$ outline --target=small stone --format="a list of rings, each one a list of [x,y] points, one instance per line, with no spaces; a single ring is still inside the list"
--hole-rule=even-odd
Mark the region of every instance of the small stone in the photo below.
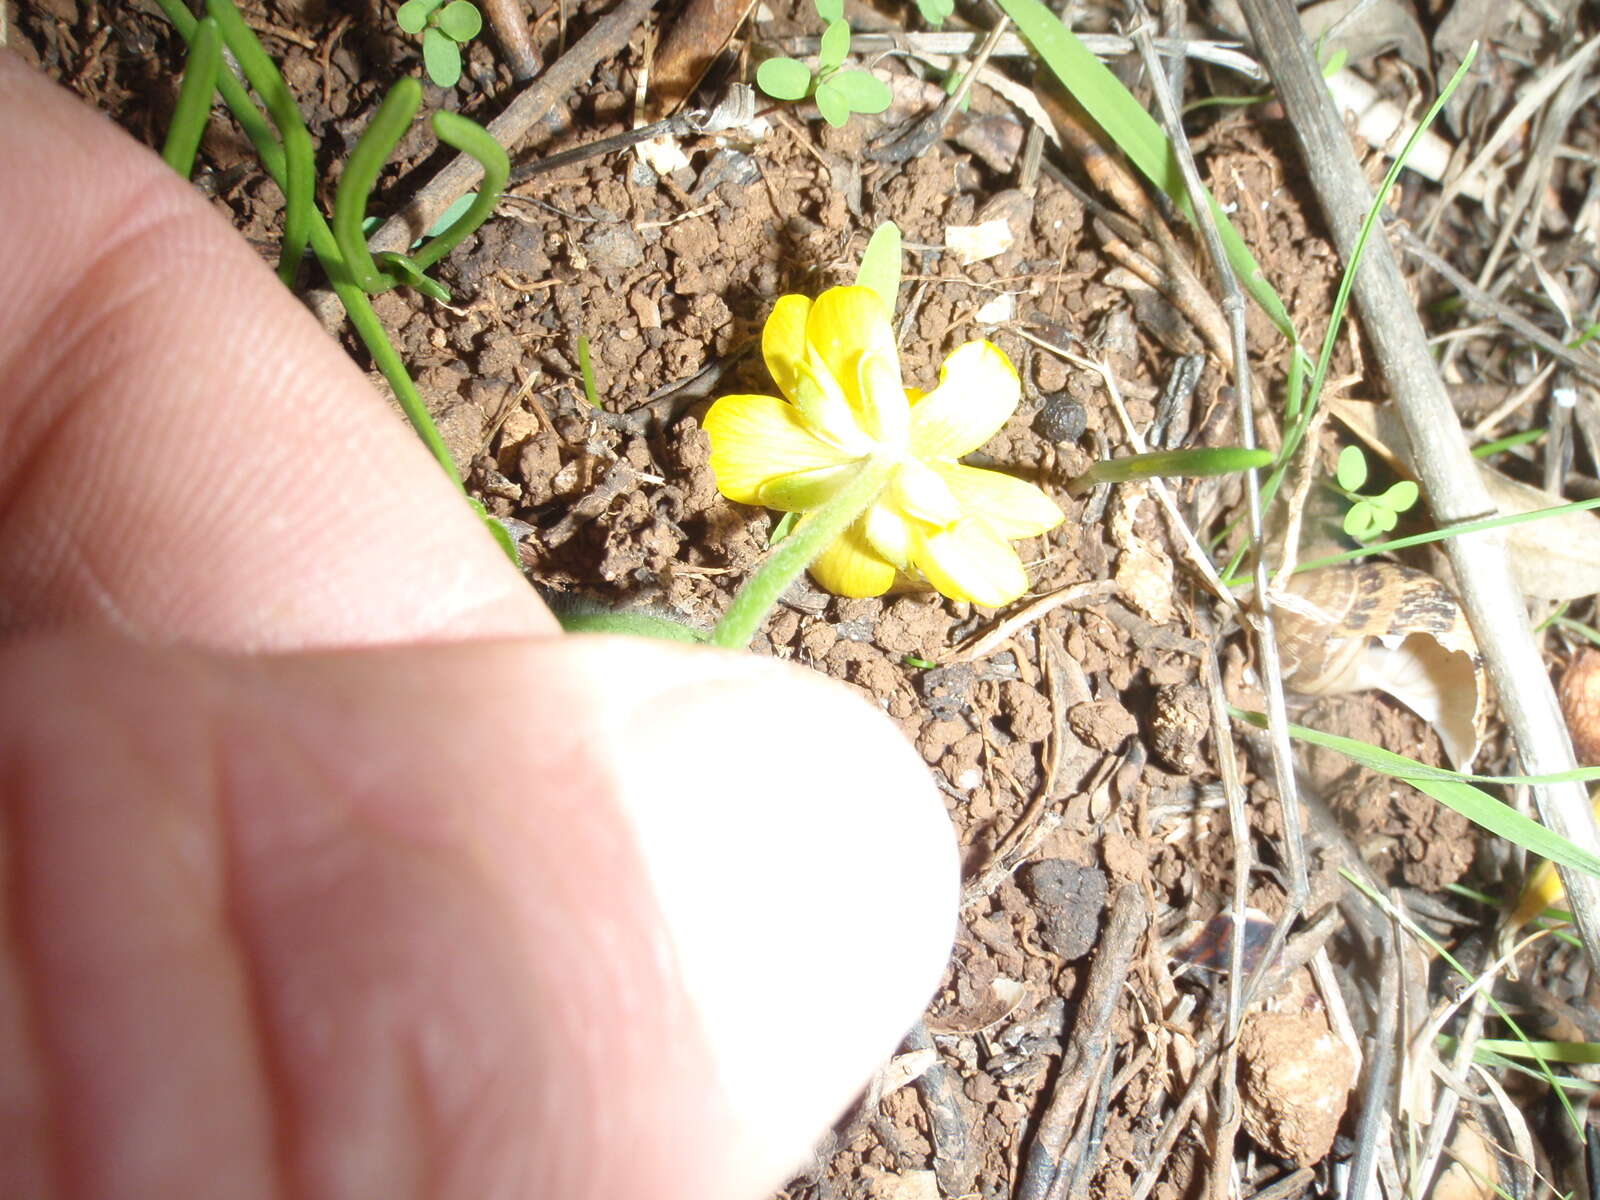
[[[1050,442],[1061,444],[1076,442],[1086,430],[1087,416],[1083,405],[1078,401],[1066,395],[1059,394],[1048,397],[1034,418],[1032,424],[1034,431]]]
[[[1325,1016],[1319,1012],[1290,1013],[1258,1012],[1246,1019],[1239,1042],[1243,1123],[1253,1139],[1266,1149],[1303,1167],[1315,1165],[1328,1155],[1347,1104],[1355,1065],[1350,1050],[1331,1030]]]
[[[1195,683],[1161,685],[1156,690],[1151,712],[1151,741],[1157,757],[1174,772],[1185,774],[1193,772],[1199,762],[1199,748],[1209,730],[1210,716],[1205,690]]]
[[[953,716],[968,706],[971,689],[976,679],[976,671],[970,663],[955,663],[918,672],[914,677],[918,694],[934,717],[945,718]]]
[[[1125,740],[1137,732],[1137,722],[1124,706],[1112,699],[1080,703],[1068,710],[1067,718],[1070,728],[1083,742],[1096,749],[1109,753],[1117,751]]]
[[[1584,648],[1575,657],[1562,678],[1559,693],[1562,710],[1567,722],[1577,760],[1580,765],[1600,765],[1600,652]]]
[[[1041,860],[1026,867],[1021,873],[1022,884],[1038,907],[1040,941],[1050,950],[1067,962],[1085,956],[1097,942],[1100,916],[1106,905],[1108,886],[1105,872],[1096,867],[1079,865],[1059,858]]]
[[[603,227],[584,241],[584,249],[594,269],[605,271],[619,271],[631,269],[643,261],[643,248],[637,234],[625,225],[618,224]]]

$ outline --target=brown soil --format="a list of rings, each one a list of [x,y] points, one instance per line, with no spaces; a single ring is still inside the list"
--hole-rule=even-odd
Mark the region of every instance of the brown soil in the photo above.
[[[799,661],[857,688],[898,722],[942,787],[974,882],[1003,854],[1006,867],[971,891],[955,953],[925,1021],[972,1156],[953,1167],[930,1127],[927,1077],[844,1119],[826,1155],[786,1195],[884,1197],[945,1194],[1011,1196],[1059,1074],[1112,896],[1132,882],[1150,920],[1110,1027],[1112,1062],[1089,1107],[1099,1113],[1088,1185],[1096,1196],[1129,1197],[1141,1169],[1169,1153],[1154,1196],[1202,1194],[1218,1115],[1203,1099],[1168,1150],[1157,1147],[1176,1105],[1215,1051],[1227,962],[1188,950],[1199,927],[1231,906],[1234,855],[1206,699],[1203,652],[1216,645],[1235,703],[1261,708],[1239,631],[1217,633],[1168,524],[1144,485],[1083,497],[1063,485],[1096,458],[1128,448],[1100,375],[1043,352],[1019,334],[1023,323],[1113,367],[1135,424],[1147,427],[1180,353],[1205,352],[1189,323],[1106,252],[1107,229],[1086,203],[1109,204],[1073,153],[1055,154],[1073,187],[1042,176],[1031,198],[1014,193],[1021,128],[1007,105],[980,86],[959,132],[902,165],[875,165],[862,151],[885,121],[863,118],[838,131],[794,108],[775,114],[769,136],[744,149],[689,139],[690,166],[662,179],[627,154],[588,161],[524,184],[437,272],[456,297],[449,308],[402,290],[376,303],[463,471],[492,513],[522,523],[530,578],[547,593],[650,606],[708,627],[765,549],[772,518],[718,496],[698,419],[712,395],[771,389],[753,342],[776,296],[850,280],[871,229],[893,219],[905,233],[910,324],[902,340],[908,380],[929,386],[945,353],[974,336],[994,339],[1024,372],[1025,404],[978,457],[1043,484],[1069,513],[1059,530],[1023,548],[1036,595],[1115,578],[1119,597],[1056,607],[969,662],[957,652],[999,618],[929,594],[843,601],[799,585],[756,640],[754,652]],[[1297,1163],[1319,1167],[1302,1188],[1325,1187],[1346,1094],[1328,1080],[1350,1062],[1318,999],[1253,1017],[1240,1051],[1245,1117],[1237,1155],[1246,1193],[1278,1180]],[[1202,122],[1203,168],[1308,339],[1320,338],[1338,273],[1279,120],[1258,106]],[[332,175],[395,74],[418,71],[413,43],[371,6],[319,0],[260,0],[246,11],[292,88]],[[182,48],[163,21],[135,6],[25,0],[13,17],[12,46],[147,143],[159,145],[176,91]],[[1473,869],[1474,829],[1419,793],[1325,755],[1311,757],[1306,776],[1379,880],[1436,893]],[[195,178],[268,258],[275,254],[281,198],[232,124],[214,117]],[[603,66],[529,138],[530,147],[561,148],[628,124],[643,39]],[[1366,693],[1296,708],[1298,721],[1441,762],[1433,732],[1388,698]],[[1267,763],[1239,753],[1260,870],[1250,880],[1250,904],[1272,916],[1282,905],[1281,823]],[[460,87],[424,99],[488,120],[518,88],[479,38]],[[975,223],[998,202],[1012,214],[1013,249],[968,267],[942,251],[945,226]],[[1196,442],[1235,442],[1225,379],[1208,356],[1189,413]],[[402,204],[444,160],[417,131],[382,180],[380,203]],[[1239,484],[1225,479],[1176,487],[1183,510],[1213,534],[1238,512]],[[1286,367],[1282,342],[1253,310],[1249,329],[1261,385],[1272,396]],[[584,404],[574,347],[580,332],[591,338],[603,415]],[[1041,413],[1081,404],[1084,436],[1054,444]],[[1004,293],[1015,298],[1017,320],[980,326],[977,310]],[[1316,850],[1313,902],[1338,886],[1329,851]],[[569,7],[567,45],[603,5]],[[537,27],[547,61],[559,54],[557,17]],[[1333,1064],[1310,1081],[1294,1070],[1313,1049]],[[1342,934],[1332,944],[1335,960],[1360,965]],[[1180,229],[1184,256],[1204,259]],[[1357,369],[1346,350],[1333,375]]]

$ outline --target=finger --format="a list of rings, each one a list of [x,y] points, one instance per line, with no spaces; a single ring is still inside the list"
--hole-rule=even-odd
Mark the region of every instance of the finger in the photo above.
[[[518,634],[553,629],[553,622],[410,432],[369,387],[362,374],[215,211],[150,152],[2,50],[0,55],[0,260],[8,266],[0,313],[0,632],[93,621],[154,638],[238,649],[287,649],[474,634]]]
[[[936,982],[953,926],[957,873],[947,819],[919,761],[886,720],[822,679],[759,660],[608,639],[556,639],[251,662],[156,655],[118,642],[26,642],[0,654],[0,749],[5,780],[0,918],[13,934],[0,953],[0,1194],[15,1195],[606,1198],[748,1200],[779,1182],[909,1024]]]

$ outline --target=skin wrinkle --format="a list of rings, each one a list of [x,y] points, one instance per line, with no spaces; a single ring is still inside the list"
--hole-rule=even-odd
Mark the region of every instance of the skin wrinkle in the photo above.
[[[147,1157],[160,1143],[130,1144],[126,1136],[98,1138],[116,1124],[106,1122],[102,1075],[124,1076],[131,1059],[85,1061],[83,1052],[95,1043],[93,1010],[59,1006],[63,988],[74,991],[83,966],[94,980],[102,964],[61,958],[81,944],[86,928],[97,944],[113,924],[126,927],[134,954],[123,977],[133,988],[113,985],[116,1024],[141,1014],[162,969],[177,966],[169,986],[196,985],[210,993],[179,992],[191,1006],[199,999],[198,1052],[181,1055],[181,1065],[203,1068],[214,1083],[218,1070],[230,1079],[230,1105],[240,1100],[237,1044],[229,1041],[240,961],[223,913],[217,828],[193,804],[205,800],[203,757],[205,703],[186,708],[166,704],[167,712],[202,713],[202,720],[164,721],[161,739],[138,738],[115,723],[96,722],[107,705],[96,680],[83,681],[81,668],[65,686],[55,687],[41,716],[6,714],[6,723],[22,733],[3,739],[10,748],[12,787],[5,796],[17,843],[38,846],[84,839],[62,828],[49,796],[59,790],[45,766],[58,758],[61,741],[74,742],[73,726],[98,726],[96,760],[129,784],[116,802],[138,821],[139,853],[158,855],[156,870],[195,900],[182,906],[194,920],[180,938],[142,921],[151,897],[136,877],[127,910],[92,914],[83,905],[111,900],[92,885],[66,883],[68,902],[90,922],[71,925],[65,948],[29,930],[61,915],[62,881],[41,876],[31,887],[25,878],[18,890],[46,906],[29,922],[24,909],[19,944],[32,947],[30,971],[35,1012],[67,1012],[41,1025],[34,1044],[54,1058],[47,1078],[55,1082],[60,1189],[65,1196],[125,1194],[138,1182],[149,1184],[151,1170],[182,1173],[184,1152]],[[218,1125],[197,1112],[194,1136],[220,1132],[236,1150],[259,1142],[229,1118]],[[164,677],[168,695],[194,692],[194,671]],[[251,1160],[240,1155],[231,1185],[249,1188]],[[158,1085],[153,1102],[170,1110],[175,1093]],[[147,785],[152,778],[168,781],[158,798]],[[15,669],[17,658],[0,665],[0,678]],[[155,1031],[170,1040],[178,1031],[170,1026]],[[182,1075],[163,1081],[183,1091]],[[113,673],[108,690],[126,683]],[[241,1195],[213,1186],[212,1195]],[[138,1114],[121,1124],[137,1128]],[[272,1188],[244,1193],[266,1196]]]
[[[107,357],[83,350],[98,337],[109,342],[107,331],[119,327],[123,313],[137,311],[139,301],[171,282],[171,268],[128,272],[140,281],[136,288],[123,284],[110,291],[119,301],[108,306],[100,301],[107,291],[103,276],[122,274],[124,254],[165,266],[173,256],[137,249],[142,241],[163,239],[170,227],[193,226],[195,214],[186,207],[153,204],[144,193],[130,192],[117,217],[105,223],[119,232],[86,259],[67,285],[51,289],[55,300],[47,313],[14,339],[14,347],[0,347],[15,372],[8,384],[25,402],[8,406],[12,418],[24,418],[35,401],[55,391],[48,384],[63,377],[81,382],[72,403],[63,407],[74,408],[94,390],[92,384],[127,356],[145,353],[142,347],[131,346]],[[109,357],[107,369],[82,379],[74,363]],[[0,444],[28,440],[27,431],[15,423],[0,427]],[[43,331],[71,331],[74,336],[66,338],[40,336]],[[146,219],[135,222],[127,214],[141,213]],[[173,245],[184,245],[184,236],[173,236]],[[183,260],[193,261],[191,252]]]
[[[515,917],[506,939],[481,930],[491,941],[541,947],[536,961],[523,960],[530,1011],[541,1011],[536,1061],[550,1063],[543,1072],[526,1063],[514,1086],[538,1085],[528,1125],[583,1144],[601,1144],[605,1122],[623,1122],[633,1143],[661,1122],[671,1103],[653,1089],[641,1096],[606,1089],[605,1079],[658,1077],[661,1054],[694,1059],[679,1047],[698,1038],[698,1027],[684,1028],[687,1015],[676,973],[661,970],[671,960],[629,838],[604,798],[611,785],[575,739],[557,726],[528,766],[531,776],[564,779],[560,807],[519,802],[511,792],[447,797],[429,810],[425,794],[395,808],[385,803],[395,781],[381,765],[369,772],[361,748],[375,733],[358,728],[348,733],[351,749],[337,764],[354,776],[334,775],[338,807],[349,806],[332,834],[317,821],[316,840],[344,836],[406,856],[423,849],[451,893],[468,891],[484,897],[472,910]],[[619,1160],[617,1182],[608,1188],[605,1173],[550,1145],[536,1162],[529,1147],[506,1149],[529,1139],[485,1125],[485,1106],[514,1121],[533,1097],[508,1107],[508,1071],[518,1064],[492,1057],[482,1062],[468,1093],[430,1094],[426,1142],[441,1148],[423,1167],[448,1172],[446,1195],[482,1195],[484,1189],[461,1181],[490,1168],[460,1150],[461,1139],[488,1140],[504,1174],[491,1174],[490,1183],[532,1175],[534,1183],[520,1194],[578,1196],[636,1194],[637,1165]],[[446,993],[445,1021],[398,1027],[399,1043],[392,1045],[409,1077],[418,1055],[439,1070],[440,1047],[431,1038],[460,1038],[460,1000]],[[247,940],[255,944],[258,964],[271,957],[261,941],[270,926],[292,930],[295,917],[263,911],[264,896],[242,898]],[[289,787],[304,796],[327,784],[322,771],[307,766],[328,754],[313,712],[307,714],[309,745],[291,732],[293,757],[316,783]],[[317,854],[293,839],[254,847],[249,855],[295,860],[312,870],[311,891],[327,892]],[[563,844],[551,862],[536,854],[524,867],[506,857],[503,844],[537,846],[549,825],[563,829]],[[416,784],[426,792],[434,776],[455,776],[447,754]],[[263,768],[270,773],[290,765],[290,757],[279,751]],[[285,791],[284,784],[257,779],[248,790]],[[466,702],[452,694],[432,697],[447,710]],[[300,1184],[314,1191],[320,1175],[299,1174]],[[568,705],[557,705],[580,728],[586,723]],[[274,973],[280,980],[295,969],[285,961]],[[304,891],[305,878],[289,881]]]
[[[16,1041],[29,1062],[20,1066],[10,1053],[0,1057],[0,1071],[18,1070],[30,1076],[21,1082],[26,1098],[33,1099],[32,1114],[38,1117],[36,1128],[46,1133],[34,1143],[50,1147],[42,1159],[29,1158],[29,1162],[45,1173],[45,1180],[30,1178],[26,1182],[48,1187],[41,1200],[64,1195],[69,1161],[60,1131],[62,1107],[53,1082],[61,1078],[60,1064],[49,1061],[49,1046],[42,1032],[39,982],[42,978],[36,955],[30,954],[31,940],[26,937],[21,916],[26,858],[12,853],[10,848],[23,845],[20,814],[14,798],[22,796],[26,773],[19,758],[5,753],[0,778],[0,887],[4,887],[3,951],[15,985],[14,993],[18,1002]],[[9,1153],[0,1156],[0,1182],[7,1165],[16,1165],[17,1159]]]

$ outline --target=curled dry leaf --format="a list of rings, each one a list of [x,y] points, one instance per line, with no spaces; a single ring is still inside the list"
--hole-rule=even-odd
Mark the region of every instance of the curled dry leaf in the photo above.
[[[1475,641],[1462,609],[1443,583],[1423,572],[1381,561],[1328,567],[1293,578],[1288,593],[1274,597],[1287,686],[1306,695],[1330,695],[1376,689],[1389,694],[1433,725],[1453,766],[1464,770],[1475,757],[1484,733],[1489,687]]]
[[[1509,527],[1505,531],[1512,569],[1523,592],[1530,597],[1558,602],[1583,598],[1600,592],[1600,517],[1591,511],[1571,513]],[[1524,513],[1568,503],[1565,498],[1515,480],[1481,463],[1479,471],[1494,503],[1502,514]]]
[[[1579,652],[1563,675],[1559,691],[1560,702],[1568,727],[1578,763],[1585,766],[1600,765],[1600,652],[1584,648]]]

